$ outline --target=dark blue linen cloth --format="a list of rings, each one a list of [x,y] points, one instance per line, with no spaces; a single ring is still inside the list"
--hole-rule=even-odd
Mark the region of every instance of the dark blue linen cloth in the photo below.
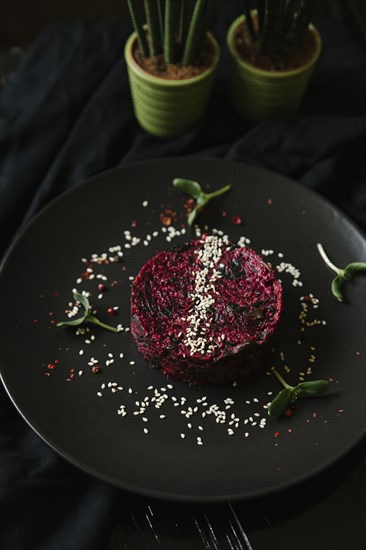
[[[360,38],[340,21],[323,18],[317,23],[324,41],[323,52],[298,117],[272,119],[256,125],[240,120],[233,111],[228,96],[228,56],[225,46],[225,32],[236,13],[225,6],[215,32],[222,46],[222,58],[208,113],[201,126],[178,138],[162,140],[151,137],[138,127],[134,119],[122,48],[131,28],[114,19],[97,23],[79,21],[54,24],[44,30],[0,94],[0,258],[5,253],[17,231],[27,223],[37,211],[62,192],[76,186],[88,177],[109,168],[138,160],[175,155],[209,155],[263,166],[290,177],[326,196],[366,230],[366,49]],[[0,524],[0,548],[4,550],[55,549],[104,549],[114,525],[116,505],[122,503],[120,491],[81,472],[61,459],[38,438],[20,417],[2,387],[0,391]]]

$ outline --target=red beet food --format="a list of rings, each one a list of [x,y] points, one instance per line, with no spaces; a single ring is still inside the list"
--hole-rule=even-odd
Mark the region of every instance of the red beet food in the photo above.
[[[132,284],[131,307],[131,331],[140,352],[151,365],[160,369],[168,377],[194,384],[219,384],[236,381],[247,376],[263,364],[282,311],[282,287],[274,272],[262,258],[250,248],[243,248],[232,244],[224,237],[206,236],[199,240],[190,242],[159,253],[149,260],[143,267]]]

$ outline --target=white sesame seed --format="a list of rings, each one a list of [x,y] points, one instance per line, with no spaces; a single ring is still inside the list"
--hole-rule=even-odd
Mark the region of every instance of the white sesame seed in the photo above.
[[[101,392],[97,392],[97,396],[102,397],[103,394]]]

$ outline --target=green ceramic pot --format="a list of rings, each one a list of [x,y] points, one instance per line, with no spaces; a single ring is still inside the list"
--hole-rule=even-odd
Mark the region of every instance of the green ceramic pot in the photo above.
[[[234,45],[234,37],[237,26],[245,20],[245,16],[241,16],[232,23],[227,34],[227,44],[231,55],[230,84],[232,100],[237,111],[244,117],[251,120],[261,120],[276,115],[292,114],[296,113],[304,96],[314,66],[320,54],[322,45],[320,36],[314,25],[310,27],[315,36],[316,46],[312,58],[308,63],[297,69],[285,71],[270,71],[257,68],[242,59]]]
[[[142,69],[134,59],[132,52],[136,42],[136,33],[133,33],[126,42],[125,49],[125,58],[127,65],[133,104],[136,117],[140,125],[148,132],[159,137],[170,137],[179,135],[195,126],[203,116],[206,110],[213,82],[215,72],[220,56],[220,51],[217,41],[209,32],[208,36],[215,50],[215,55],[213,63],[207,70],[192,78],[181,80],[169,80],[154,76]]]

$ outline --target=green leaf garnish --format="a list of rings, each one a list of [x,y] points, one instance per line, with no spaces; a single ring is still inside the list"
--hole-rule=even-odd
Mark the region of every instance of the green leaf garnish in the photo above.
[[[329,266],[328,267],[336,273],[336,277],[332,280],[331,288],[333,295],[341,302],[343,301],[342,286],[344,281],[350,281],[355,274],[363,272],[366,272],[366,263],[362,262],[353,262],[349,264],[343,269],[339,268],[332,263],[325,252],[323,246],[319,243],[317,243],[317,247],[320,254],[325,263]]]
[[[295,390],[297,397],[309,397],[318,396],[323,394],[329,390],[330,386],[330,382],[327,380],[319,380],[315,381],[303,382],[296,386]]]
[[[355,274],[362,272],[366,272],[366,263],[362,262],[355,262],[348,264],[344,270],[343,271],[343,275],[344,279],[349,280]]]
[[[202,194],[202,190],[200,184],[196,181],[179,178],[175,178],[173,181],[173,185],[179,189],[187,194],[191,195],[194,198],[198,199],[198,197]]]
[[[213,198],[223,194],[228,191],[231,187],[231,185],[227,185],[220,189],[214,192],[210,193],[204,193],[199,183],[195,181],[187,179],[179,178],[174,178],[173,183],[174,187],[189,195],[196,200],[196,207],[189,213],[187,221],[188,225],[192,225],[194,222],[197,216],[206,204]]]
[[[331,290],[334,296],[341,302],[343,301],[342,286],[343,279],[338,275],[338,276],[334,278],[331,284]]]
[[[118,329],[104,323],[100,321],[94,316],[91,313],[92,308],[87,297],[80,293],[74,292],[73,295],[75,302],[79,302],[84,309],[84,314],[79,318],[68,321],[61,322],[57,323],[56,327],[67,326],[76,326],[80,325],[84,323],[88,323],[95,324],[110,331],[114,332],[118,332]]]
[[[284,387],[270,404],[269,409],[269,415],[274,418],[278,418],[296,399],[304,397],[313,397],[322,395],[330,389],[330,382],[327,380],[320,380],[305,382],[303,382],[294,387],[288,384],[273,367],[272,372]]]
[[[285,388],[281,390],[274,400],[271,403],[269,409],[269,414],[274,418],[278,418],[292,403],[294,399],[293,390],[290,388]]]

